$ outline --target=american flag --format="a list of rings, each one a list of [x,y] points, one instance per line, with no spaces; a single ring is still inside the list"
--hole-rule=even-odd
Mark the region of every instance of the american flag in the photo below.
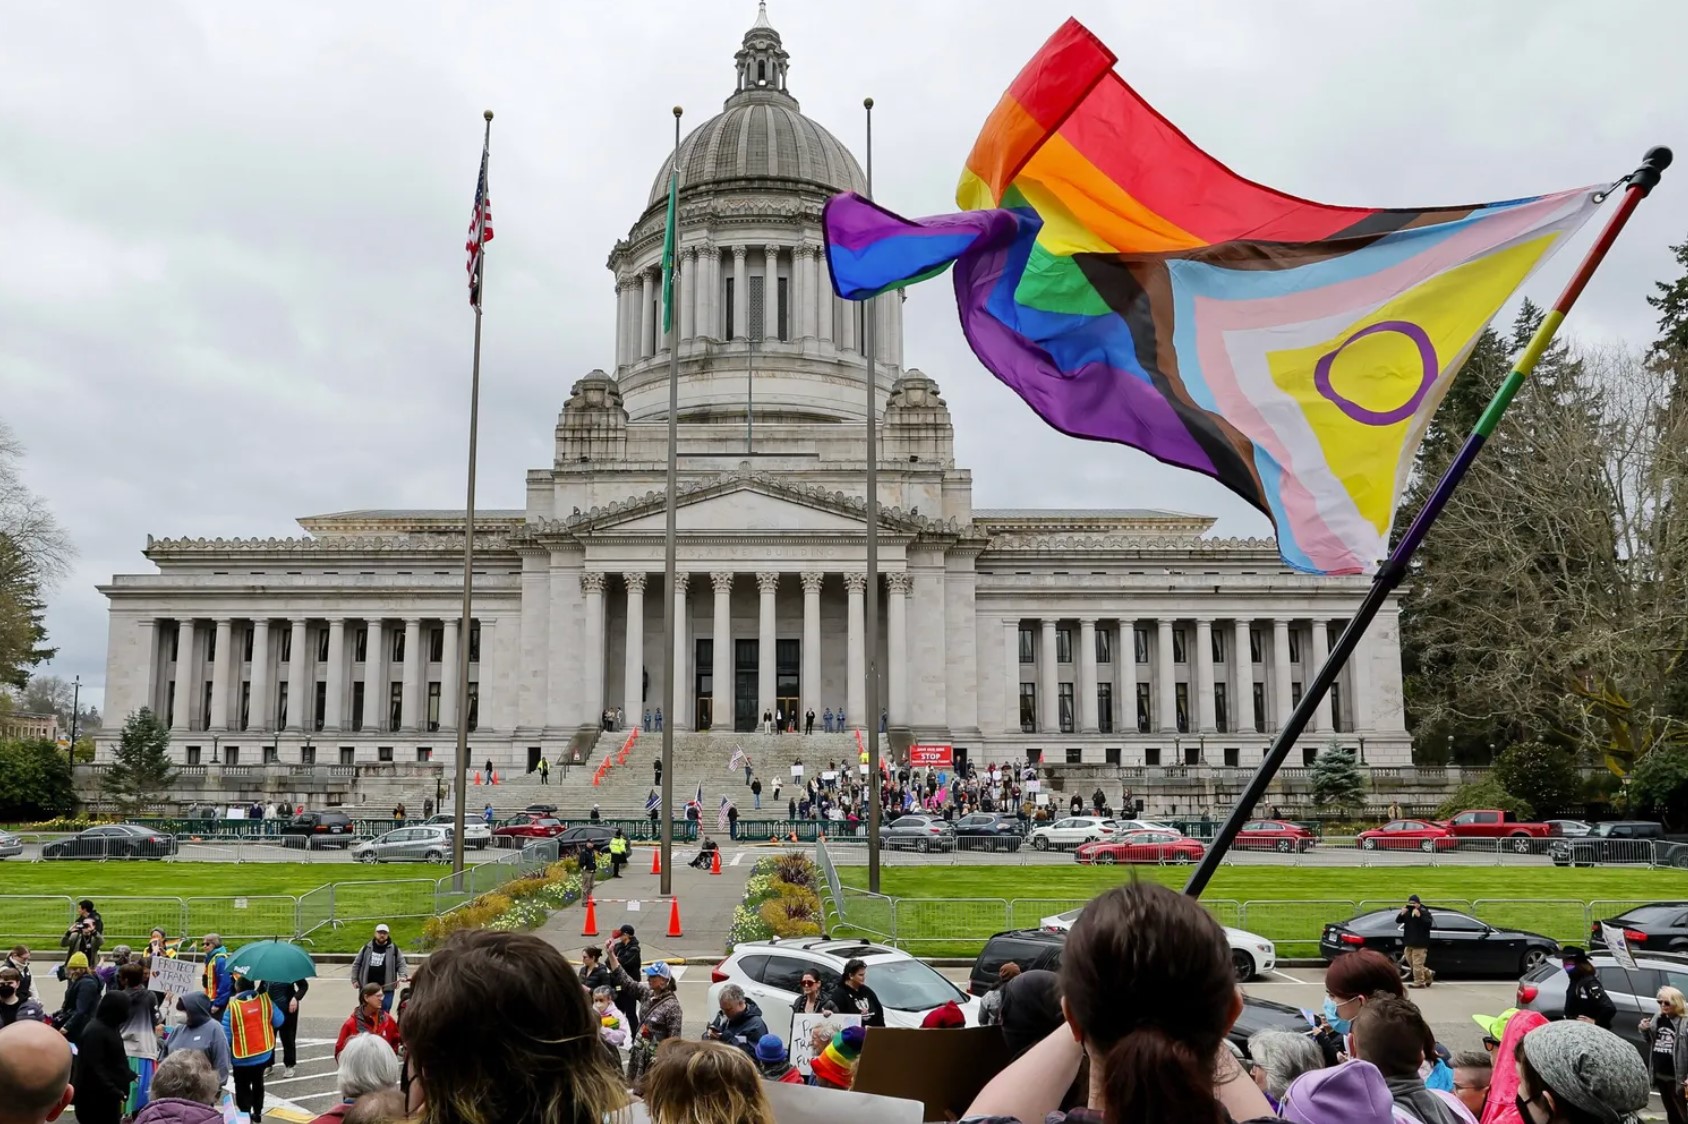
[[[702,782],[699,782],[695,795],[693,799],[687,802],[686,808],[696,807],[701,817],[702,806]]]
[[[489,145],[483,145],[483,152],[466,246],[468,257],[467,265],[470,303],[472,307],[479,308],[481,299],[481,276],[484,256],[485,244],[494,238],[488,191],[488,173]]]
[[[731,805],[727,796],[723,794],[718,811],[717,821],[718,829],[723,830],[727,829],[729,822],[729,817],[728,812]]]

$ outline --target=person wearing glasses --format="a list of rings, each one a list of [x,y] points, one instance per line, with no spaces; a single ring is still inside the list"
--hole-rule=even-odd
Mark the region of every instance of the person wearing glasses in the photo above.
[[[1683,992],[1673,986],[1660,987],[1657,996],[1659,1015],[1640,1019],[1639,1027],[1644,1037],[1654,1087],[1661,1097],[1669,1124],[1688,1124],[1688,1107],[1685,1103],[1685,1088],[1688,1084],[1688,1009]]]
[[[834,1004],[823,992],[820,974],[817,969],[805,969],[801,976],[799,993],[792,1003],[793,1015],[813,1014],[830,1015],[837,1013]]]

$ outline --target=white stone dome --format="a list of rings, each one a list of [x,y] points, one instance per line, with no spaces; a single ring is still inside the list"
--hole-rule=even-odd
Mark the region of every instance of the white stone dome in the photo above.
[[[682,193],[707,187],[755,187],[754,180],[774,180],[816,188],[828,194],[848,190],[866,192],[866,176],[850,151],[824,127],[800,113],[797,101],[784,91],[754,89],[738,92],[728,99],[725,110],[692,131],[681,143],[679,151]],[[650,191],[648,206],[660,205],[667,195],[673,156],[664,160]]]

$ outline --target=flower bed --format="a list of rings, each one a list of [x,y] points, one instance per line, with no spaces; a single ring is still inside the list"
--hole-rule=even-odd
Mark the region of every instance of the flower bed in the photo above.
[[[541,872],[515,879],[444,914],[431,918],[425,923],[419,943],[423,949],[435,949],[451,934],[461,930],[482,928],[505,931],[534,929],[543,923],[551,912],[577,902],[582,895],[577,859],[570,857],[550,864]],[[607,856],[599,856],[600,871],[607,869]]]
[[[821,874],[817,865],[805,856],[788,854],[761,858],[756,864],[746,887],[744,898],[736,908],[728,938],[728,951],[738,943],[747,941],[820,935],[821,929],[821,906],[817,890]]]

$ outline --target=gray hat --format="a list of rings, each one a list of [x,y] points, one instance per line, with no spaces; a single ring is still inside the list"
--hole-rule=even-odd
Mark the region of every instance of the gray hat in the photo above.
[[[1528,1032],[1522,1039],[1525,1058],[1553,1094],[1598,1120],[1621,1124],[1647,1106],[1651,1088],[1648,1073],[1635,1048],[1613,1033],[1590,1023],[1569,1020],[1549,1023]]]

